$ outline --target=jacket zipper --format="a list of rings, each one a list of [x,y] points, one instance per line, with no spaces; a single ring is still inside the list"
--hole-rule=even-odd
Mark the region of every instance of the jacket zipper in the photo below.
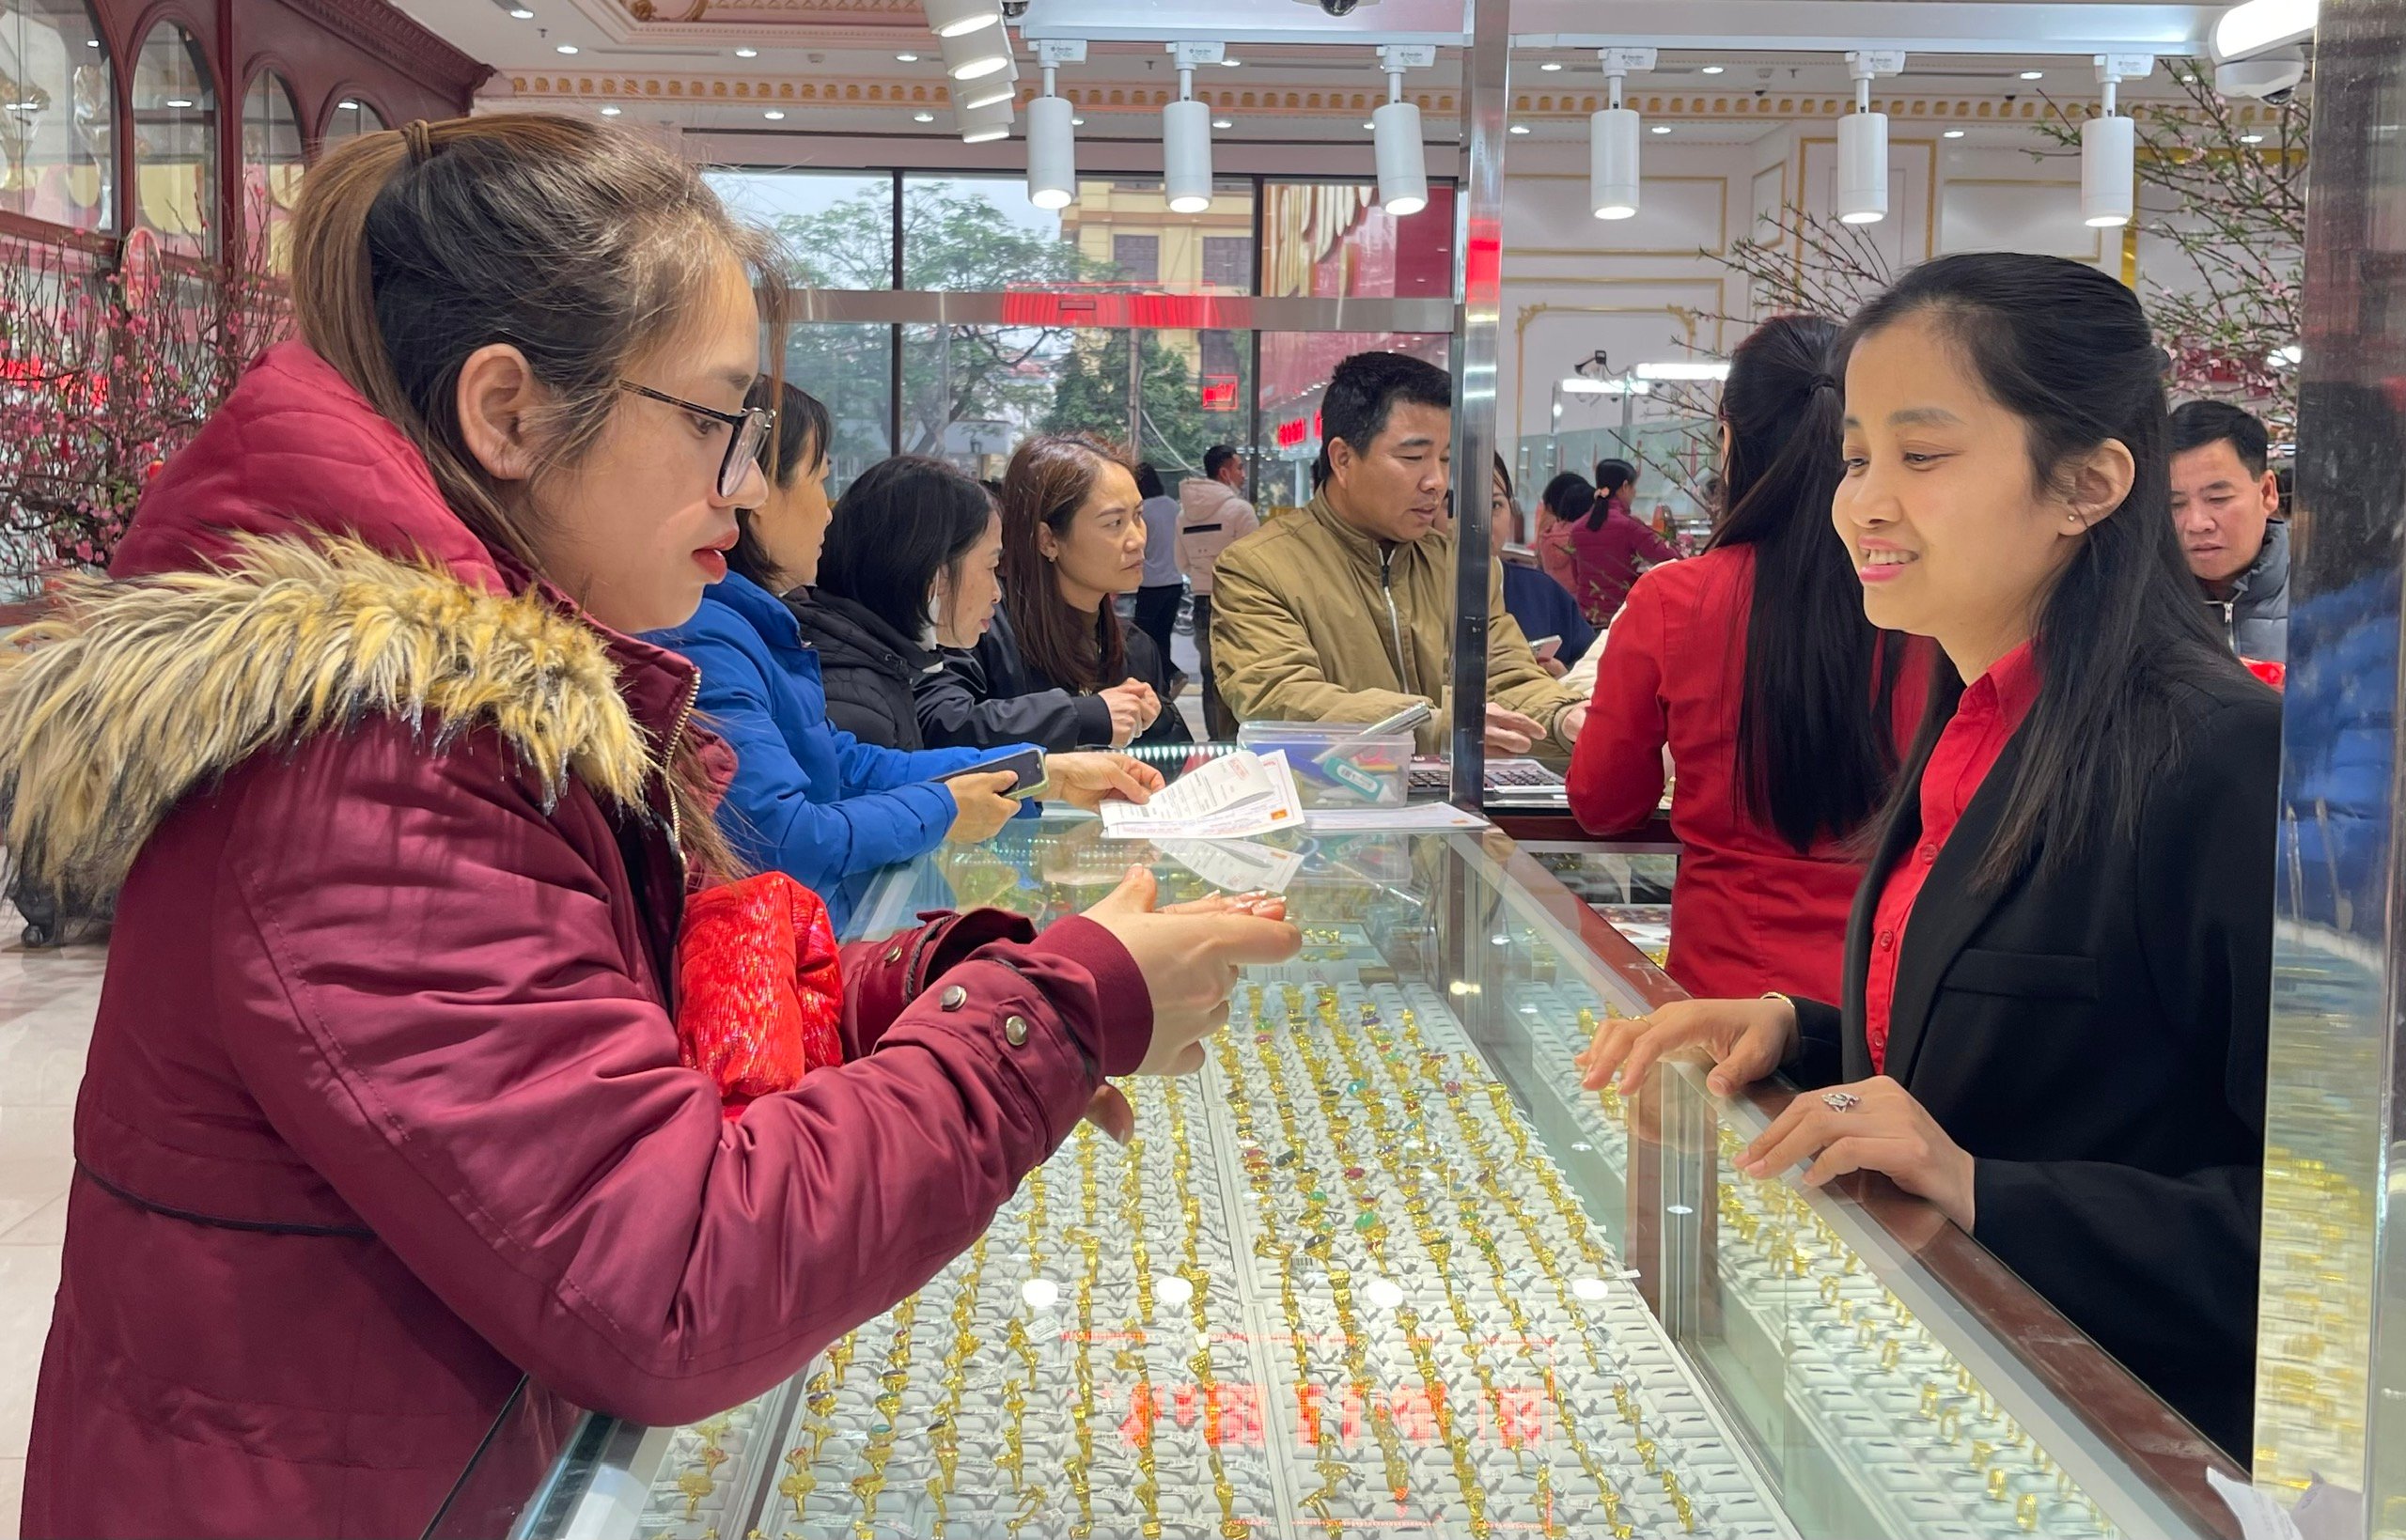
[[[681,842],[681,820],[679,798],[676,793],[674,761],[682,733],[695,712],[700,687],[700,677],[697,669],[688,686],[685,697],[665,741],[662,761],[664,783],[669,812],[669,832],[672,848],[680,862],[681,889],[681,872],[685,859]]]
[[[1407,662],[1402,632],[1392,589],[1391,578],[1392,548],[1385,548],[1381,552],[1381,577],[1382,588],[1389,619],[1398,678],[1406,692],[1418,693]]]

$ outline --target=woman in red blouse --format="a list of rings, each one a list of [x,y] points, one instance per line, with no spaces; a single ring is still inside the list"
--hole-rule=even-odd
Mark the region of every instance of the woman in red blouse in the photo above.
[[[1768,989],[1836,999],[1846,916],[1863,867],[1849,841],[1884,799],[1919,713],[1927,665],[1898,689],[1903,638],[1881,632],[1864,616],[1851,558],[1827,527],[1828,508],[1839,478],[1839,397],[1828,362],[1837,327],[1820,317],[1782,317],[1766,323],[1737,349],[1722,400],[1726,514],[1703,555],[1653,568],[1638,580],[1606,637],[1592,706],[1570,770],[1570,803],[1585,827],[1600,834],[1632,828],[1654,810],[1664,788],[1666,747],[1677,781],[1670,821],[1684,846],[1674,893],[1669,972],[1696,996],[1756,996]]]
[[[1679,559],[1677,549],[1631,512],[1636,471],[1627,461],[1609,459],[1598,463],[1598,483],[1590,497],[1581,499],[1586,486],[1570,490],[1555,509],[1568,537],[1571,579],[1567,583],[1590,623],[1600,628],[1611,625],[1637,577],[1649,568]]]
[[[1587,1085],[1633,1084],[1665,1050],[1700,1045],[1715,1062],[1706,1083],[1724,1095],[1780,1069],[1804,1088],[1736,1160],[1757,1177],[1807,1163],[1806,1185],[1877,1171],[1961,1226],[2226,1450],[2243,1460],[2250,1449],[2280,730],[2279,697],[2243,671],[2198,604],[2169,518],[2164,357],[2133,292],[2093,267],[2019,254],[1966,254],[1923,263],[1856,318],[1844,343],[1844,476],[1832,507],[1871,620],[1938,643],[1928,712],[1877,838],[1848,928],[1840,996],[1682,1002],[1602,1029],[1583,1057]]]

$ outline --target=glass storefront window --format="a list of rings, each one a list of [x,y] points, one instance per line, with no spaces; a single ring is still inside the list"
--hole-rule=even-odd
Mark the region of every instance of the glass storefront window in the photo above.
[[[1035,432],[1086,431],[1117,444],[1133,444],[1136,458],[1153,462],[1167,481],[1200,473],[1204,453],[1213,443],[1246,444],[1249,428],[1250,334],[1223,332],[1135,331],[1141,420],[1131,419],[1131,333],[1125,330],[915,326],[905,328],[903,452],[935,455],[977,476],[998,474],[1012,446]]]
[[[1250,251],[1253,230],[1253,194],[1250,182],[1221,182],[1210,210],[1196,215],[1172,213],[1158,180],[1081,179],[1076,201],[1059,210],[1039,210],[1028,200],[1023,178],[910,174],[905,178],[902,231],[905,288],[931,290],[1060,289],[1066,287],[1139,288],[1174,293],[1252,293]]]
[[[704,172],[705,179],[736,218],[773,233],[794,280],[815,288],[840,289],[887,289],[893,287],[894,239],[891,175],[720,168]]]
[[[1380,298],[1445,297],[1453,292],[1454,240],[1453,188],[1431,185],[1429,204],[1421,212],[1399,220],[1387,215],[1377,203],[1375,187],[1366,182],[1265,182],[1262,213],[1261,292],[1272,297]]]
[[[0,156],[5,156],[5,176],[0,176],[0,209],[78,229],[102,230],[113,226],[113,72],[96,21],[82,0],[8,0],[0,8]]]
[[[264,70],[254,80],[244,98],[242,124],[242,211],[246,235],[260,245],[257,256],[266,270],[280,274],[289,271],[291,211],[298,198],[305,168],[299,116],[289,84],[273,70]]]
[[[785,375],[789,381],[820,400],[828,409],[832,422],[828,490],[830,497],[838,496],[865,468],[890,455],[893,328],[884,324],[796,324],[786,329]]]
[[[369,102],[357,98],[346,98],[338,101],[329,119],[322,140],[322,148],[331,148],[348,140],[385,130],[389,125],[381,112]]]
[[[158,234],[163,251],[197,257],[216,255],[218,235],[211,213],[216,202],[217,155],[217,100],[206,57],[189,34],[171,21],[154,25],[138,51],[133,86],[133,116],[134,138],[135,210],[141,226]]]

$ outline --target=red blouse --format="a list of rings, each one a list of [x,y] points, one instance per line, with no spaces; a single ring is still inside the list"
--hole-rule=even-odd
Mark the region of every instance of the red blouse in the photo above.
[[[1568,776],[1571,809],[1593,832],[1625,832],[1653,814],[1664,789],[1666,748],[1678,777],[1669,819],[1683,847],[1673,894],[1673,926],[1667,971],[1689,992],[1702,998],[1748,998],[1771,989],[1826,1001],[1838,998],[1845,928],[1864,867],[1844,842],[1827,839],[1800,854],[1775,830],[1748,817],[1739,803],[1736,739],[1742,694],[1755,552],[1741,545],[1654,568],[1638,579],[1603,642],[1590,712]],[[1910,650],[1893,696],[1891,726],[1900,749],[1913,740],[1927,692],[1927,653],[1919,644]]]
[[[2008,653],[1967,687],[1957,710],[1933,747],[1920,786],[1921,837],[1916,848],[1890,870],[1876,908],[1866,985],[1867,1039],[1874,1072],[1883,1072],[1899,956],[1914,906],[1930,870],[1964,812],[2034,704],[2041,679],[2031,643],[2026,643]]]

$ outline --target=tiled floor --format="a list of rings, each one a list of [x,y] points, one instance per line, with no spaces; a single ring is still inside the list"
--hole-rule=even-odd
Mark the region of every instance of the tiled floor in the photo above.
[[[15,910],[0,905],[0,931],[8,940],[0,949],[0,1540],[14,1540],[36,1372],[57,1282],[66,1197],[71,1168],[70,1124],[73,1100],[84,1066],[104,956],[98,945],[27,953],[15,941]]]

